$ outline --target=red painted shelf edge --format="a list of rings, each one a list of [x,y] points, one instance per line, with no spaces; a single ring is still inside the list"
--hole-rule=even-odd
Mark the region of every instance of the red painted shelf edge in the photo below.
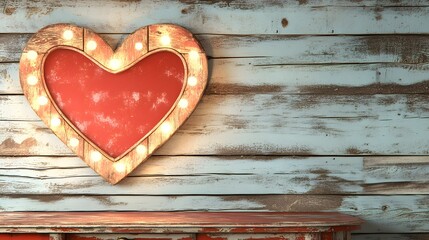
[[[363,221],[356,217],[339,213],[325,212],[292,213],[288,212],[0,212],[0,233],[26,233],[30,232],[49,233],[94,233],[98,232],[113,233],[217,233],[276,233],[299,232],[327,232],[350,231],[359,229]]]

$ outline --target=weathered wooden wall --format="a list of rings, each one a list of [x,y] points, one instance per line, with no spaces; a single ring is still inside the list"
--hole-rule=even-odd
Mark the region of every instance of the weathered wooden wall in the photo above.
[[[366,222],[361,230],[354,234],[354,239],[387,239],[402,240],[429,239],[429,5],[427,0],[403,1],[399,0],[355,1],[350,0],[248,1],[112,1],[29,1],[7,0],[0,3],[0,210],[5,211],[132,211],[167,211],[190,210],[233,211],[337,211],[362,217]],[[116,186],[109,185],[77,158],[40,122],[23,97],[18,78],[18,62],[22,48],[33,33],[43,26],[59,22],[68,22],[91,28],[100,33],[114,46],[128,33],[144,25],[163,22],[179,24],[194,32],[209,55],[210,81],[201,104],[179,132],[147,162],[140,167],[128,178]]]

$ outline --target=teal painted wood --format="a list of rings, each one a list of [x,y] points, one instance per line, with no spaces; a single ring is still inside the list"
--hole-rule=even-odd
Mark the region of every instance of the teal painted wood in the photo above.
[[[426,239],[429,231],[428,137],[429,24],[429,6],[426,0],[407,1],[375,0],[362,1],[334,0],[310,1],[163,1],[76,1],[67,0],[51,4],[46,1],[0,1],[0,113],[0,211],[177,211],[181,210],[246,211],[338,211],[362,217],[366,222],[359,234],[354,234],[353,239],[384,239],[405,240]],[[80,24],[101,33],[113,47],[128,33],[144,25],[161,21],[179,24],[195,32],[209,55],[210,81],[202,104],[174,138],[119,186],[109,186],[80,160],[72,155],[56,137],[38,121],[21,94],[18,78],[18,62],[21,51],[31,34],[44,25],[61,21]],[[305,155],[295,159],[289,155]]]
[[[237,59],[222,59],[209,61],[213,69],[223,69],[223,71],[213,71],[206,93],[208,95],[235,95],[268,93],[275,94],[313,94],[336,95],[362,95],[385,94],[417,94],[428,93],[429,65],[395,64],[342,64],[313,66],[307,65],[281,65],[259,66],[251,65],[258,60],[252,59],[241,60]],[[0,64],[0,94],[23,94],[18,79],[18,63],[12,63]]]
[[[0,182],[3,194],[54,194],[137,195],[211,195],[260,194],[349,194],[353,195],[364,194],[429,194],[427,174],[429,170],[429,157],[406,158],[394,163],[384,163],[378,159],[367,159],[363,157],[350,158],[346,157],[313,157],[309,158],[265,157],[260,156],[248,158],[240,157],[154,157],[141,166],[119,185],[111,186],[102,179],[77,158],[2,158],[3,165],[0,169]]]
[[[70,22],[89,27],[97,26],[99,32],[107,33],[126,32],[131,32],[144,25],[162,22],[173,23],[186,26],[195,33],[228,34],[363,34],[386,33],[425,33],[429,32],[428,20],[429,16],[429,9],[426,2],[419,1],[412,5],[408,2],[408,7],[399,7],[401,3],[394,4],[390,1],[371,1],[369,8],[365,3],[351,3],[343,0],[341,6],[335,6],[335,1],[325,1],[320,4],[300,5],[297,1],[285,4],[281,1],[265,4],[256,0],[247,2],[236,3],[221,2],[217,4],[191,2],[185,3],[166,1],[136,1],[131,3],[116,1],[93,2],[68,0],[57,4],[53,4],[29,1],[19,1],[3,2],[1,6],[4,10],[0,18],[1,24],[0,32],[33,32],[46,25],[59,22]],[[25,21],[16,21],[17,18]]]
[[[211,67],[211,79],[207,94],[247,94],[269,92],[281,92],[297,94],[326,94],[427,93],[429,44],[427,36],[406,35],[398,36],[304,36],[300,37],[280,36],[226,36],[199,35],[197,37],[202,43],[211,59],[209,63]],[[30,35],[14,34],[0,35],[0,60],[6,62],[17,62],[22,48]],[[0,68],[0,94],[22,94],[18,79],[18,63],[1,63]],[[114,46],[122,35],[104,35]]]
[[[238,58],[240,59],[231,59],[239,63],[249,61],[254,65],[305,64],[320,64],[387,63],[400,63],[409,64],[428,63],[429,46],[427,34],[417,35],[380,35],[314,36],[304,35],[300,36],[282,35],[235,35],[223,34],[217,35],[199,34],[195,37],[200,41],[208,56],[215,59]],[[21,51],[32,34],[2,34],[0,38],[0,62],[19,62]],[[100,34],[114,49],[128,34]],[[100,32],[99,28],[95,26],[94,31]]]
[[[339,211],[351,215],[359,216],[365,221],[359,233],[402,233],[406,232],[413,233],[427,232],[429,228],[429,218],[427,212],[429,199],[427,195],[397,196],[349,196],[327,195],[302,195],[228,196],[131,196],[119,195],[115,196],[109,195],[55,195],[12,195],[0,197],[0,205],[11,211],[117,211],[208,211],[291,211],[295,212],[316,211]]]
[[[407,155],[419,155],[428,153],[429,140],[427,136],[427,119],[429,112],[427,106],[428,96],[423,94],[403,95],[287,95],[280,93],[273,94],[215,95],[206,95],[196,110],[185,124],[179,130],[156,154],[167,155],[205,155],[209,154],[230,155],[274,155],[353,155],[358,154]],[[39,121],[22,96],[5,96],[2,100],[4,120],[25,120],[23,121],[0,121],[0,148],[4,155],[55,155],[70,154],[69,150]]]

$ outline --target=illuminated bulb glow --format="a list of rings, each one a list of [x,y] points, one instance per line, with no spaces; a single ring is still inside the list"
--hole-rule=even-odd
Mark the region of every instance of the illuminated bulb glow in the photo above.
[[[160,42],[161,44],[165,46],[170,44],[171,42],[171,40],[169,36],[167,35],[163,35],[162,37],[161,35]]]
[[[38,80],[38,79],[37,77],[33,75],[29,75],[27,78],[27,82],[29,85],[33,85],[37,84]]]
[[[46,105],[48,102],[48,98],[45,96],[39,96],[37,100],[40,106],[41,105]]]
[[[143,44],[141,42],[137,42],[136,44],[135,42],[135,48],[138,52],[139,51],[143,49]]]
[[[101,160],[102,158],[102,156],[100,152],[93,150],[92,150],[90,154],[90,157],[92,161],[97,162]]]
[[[171,133],[172,129],[172,127],[170,123],[168,122],[164,122],[161,126],[161,130],[164,134],[168,134]]]
[[[111,69],[116,70],[120,68],[121,66],[121,61],[118,59],[114,58],[110,60],[109,64]]]
[[[90,50],[91,51],[96,49],[97,48],[97,44],[94,40],[90,40],[89,42],[88,40],[87,46],[87,50]]]
[[[193,76],[190,76],[188,79],[188,84],[191,86],[195,86],[197,83],[197,78]]]
[[[188,100],[186,99],[180,99],[179,103],[178,104],[180,108],[186,108],[188,105]]]
[[[27,58],[30,60],[36,60],[38,55],[36,51],[32,50],[31,50],[27,52]]]
[[[197,51],[193,50],[189,52],[189,54],[190,58],[194,60],[199,58],[199,53]]]
[[[74,35],[72,30],[65,30],[63,33],[63,38],[66,40],[71,40],[73,38],[73,34]]]
[[[136,152],[139,154],[146,154],[147,148],[143,145],[138,145],[136,149]]]
[[[126,168],[125,164],[121,163],[115,163],[115,164],[114,166],[116,171],[119,172],[125,172]]]
[[[51,126],[56,127],[60,126],[61,124],[61,119],[57,117],[55,117],[51,119]]]
[[[73,137],[73,139],[72,137],[69,141],[70,146],[75,147],[77,147],[79,144],[79,140],[78,139]]]

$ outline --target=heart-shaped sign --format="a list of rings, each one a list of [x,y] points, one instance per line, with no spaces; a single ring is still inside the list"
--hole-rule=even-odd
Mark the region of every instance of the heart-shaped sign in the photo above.
[[[203,49],[189,31],[176,25],[166,24],[151,25],[139,29],[126,38],[117,50],[113,51],[107,43],[89,29],[68,24],[58,24],[48,26],[40,30],[29,40],[20,60],[20,80],[24,93],[33,109],[45,123],[64,143],[93,169],[109,182],[115,184],[126,176],[170,138],[189,116],[198,104],[207,83],[207,60]]]

